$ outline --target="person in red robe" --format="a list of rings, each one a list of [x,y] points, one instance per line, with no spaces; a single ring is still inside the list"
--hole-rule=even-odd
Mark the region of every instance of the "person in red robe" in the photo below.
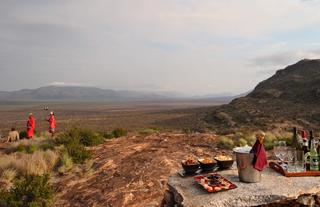
[[[54,114],[55,113],[51,111],[49,115],[49,118],[47,120],[49,123],[49,134],[50,132],[53,138],[54,135],[56,126],[56,122]]]
[[[36,124],[35,118],[34,118],[32,113],[30,113],[29,116],[29,118],[27,122],[27,138],[29,138],[29,139],[33,137]]]

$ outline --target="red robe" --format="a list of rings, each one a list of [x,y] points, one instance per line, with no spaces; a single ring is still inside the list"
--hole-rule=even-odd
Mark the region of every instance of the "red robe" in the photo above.
[[[29,116],[29,118],[27,122],[27,138],[32,138],[34,133],[36,123],[34,118],[33,116]]]
[[[56,121],[54,115],[50,115],[49,119],[46,120],[49,122],[49,130],[57,128],[56,127]]]

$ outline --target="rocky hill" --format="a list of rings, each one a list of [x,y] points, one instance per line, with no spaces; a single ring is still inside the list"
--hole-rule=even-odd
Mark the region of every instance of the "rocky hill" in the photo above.
[[[246,96],[235,99],[229,104],[218,107],[212,108],[200,114],[205,122],[206,127],[218,128],[222,129],[227,127],[238,128],[242,127],[259,128],[264,128],[268,129],[283,126],[296,125],[316,129],[320,126],[320,60],[307,60],[305,59],[276,72],[273,76],[257,85],[253,91]]]

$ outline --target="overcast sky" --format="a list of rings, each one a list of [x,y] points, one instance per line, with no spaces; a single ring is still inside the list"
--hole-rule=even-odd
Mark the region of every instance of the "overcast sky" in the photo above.
[[[0,90],[12,90],[24,88],[34,88],[51,84],[83,85],[114,89],[149,90],[163,90],[183,92],[189,94],[198,94],[241,93],[252,89],[257,83],[273,74],[277,70],[304,58],[320,58],[320,2],[315,0],[170,0],[22,0],[0,0]]]

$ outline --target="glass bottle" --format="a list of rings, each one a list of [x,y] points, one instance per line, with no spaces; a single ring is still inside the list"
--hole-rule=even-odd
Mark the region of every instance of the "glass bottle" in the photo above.
[[[310,164],[310,170],[313,171],[318,171],[319,169],[319,157],[317,152],[318,140],[313,139],[311,142],[310,152],[308,152],[305,156],[305,157],[307,160],[309,156]]]
[[[293,148],[297,150],[302,150],[302,147],[300,138],[298,134],[297,129],[295,126],[293,129],[292,145]]]

